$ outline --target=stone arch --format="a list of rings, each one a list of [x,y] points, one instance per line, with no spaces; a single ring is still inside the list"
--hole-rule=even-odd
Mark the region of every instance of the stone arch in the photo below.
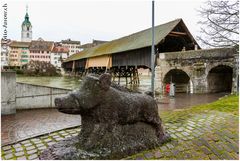
[[[176,93],[185,93],[192,92],[192,88],[193,84],[191,79],[190,78],[189,74],[188,73],[181,69],[171,69],[167,72],[166,73],[163,78],[163,87],[167,87],[166,86],[167,83],[171,83],[171,82],[175,84],[176,89]]]
[[[224,92],[231,92],[232,88],[233,74],[233,66],[231,65],[222,64],[218,64],[213,66],[208,70],[207,77],[207,88],[209,93]]]

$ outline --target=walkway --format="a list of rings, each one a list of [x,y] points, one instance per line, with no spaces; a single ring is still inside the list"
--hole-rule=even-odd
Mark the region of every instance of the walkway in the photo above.
[[[39,109],[35,110],[23,110],[17,111],[17,114],[13,115],[1,116],[1,141],[2,145],[4,145],[12,143],[29,138],[45,134],[62,129],[76,126],[81,124],[81,121],[80,116],[76,115],[72,115],[64,114],[59,112],[55,109]]]

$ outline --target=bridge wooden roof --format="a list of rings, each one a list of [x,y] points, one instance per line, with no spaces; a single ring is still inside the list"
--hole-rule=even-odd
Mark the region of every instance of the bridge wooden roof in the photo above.
[[[67,62],[80,59],[99,56],[104,55],[113,54],[122,52],[127,51],[138,49],[151,46],[152,42],[151,32],[151,28],[129,35],[109,42],[104,43],[88,49],[82,51],[71,56],[63,62]],[[183,27],[185,31],[184,32],[180,32],[178,33],[180,34],[184,34],[189,36],[191,40],[192,41],[199,46],[187,28],[182,19],[177,19],[167,23],[159,25],[155,27],[155,45],[159,44],[167,35],[172,34],[178,34],[177,32],[175,32],[171,33],[175,27],[179,24]]]

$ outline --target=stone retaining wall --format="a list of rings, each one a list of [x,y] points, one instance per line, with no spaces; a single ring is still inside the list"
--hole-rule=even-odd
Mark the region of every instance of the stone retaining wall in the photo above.
[[[37,85],[22,83],[16,82],[16,73],[14,72],[1,72],[1,114],[3,115],[14,114],[16,113],[16,109],[25,109],[46,108],[53,108],[55,107],[54,102],[55,97],[60,97],[65,95],[72,90],[67,89],[51,87]]]
[[[44,108],[50,108],[55,107],[54,103],[54,99],[57,97],[60,97],[66,95],[70,90],[68,89],[56,88],[44,86],[21,83],[17,82],[16,85],[16,109],[25,109]]]

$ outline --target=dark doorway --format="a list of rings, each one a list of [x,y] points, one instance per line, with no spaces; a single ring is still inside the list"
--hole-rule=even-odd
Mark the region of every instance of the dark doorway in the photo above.
[[[186,93],[190,91],[190,79],[188,75],[183,71],[178,69],[173,69],[171,70],[165,75],[164,80],[164,85],[168,84],[166,83],[171,83],[171,82],[175,84],[176,90],[174,90],[178,93]]]
[[[208,82],[208,92],[212,93],[221,92],[231,92],[232,86],[232,81],[233,69],[231,67],[223,65],[219,65],[219,66],[212,68],[208,74],[207,80]]]

